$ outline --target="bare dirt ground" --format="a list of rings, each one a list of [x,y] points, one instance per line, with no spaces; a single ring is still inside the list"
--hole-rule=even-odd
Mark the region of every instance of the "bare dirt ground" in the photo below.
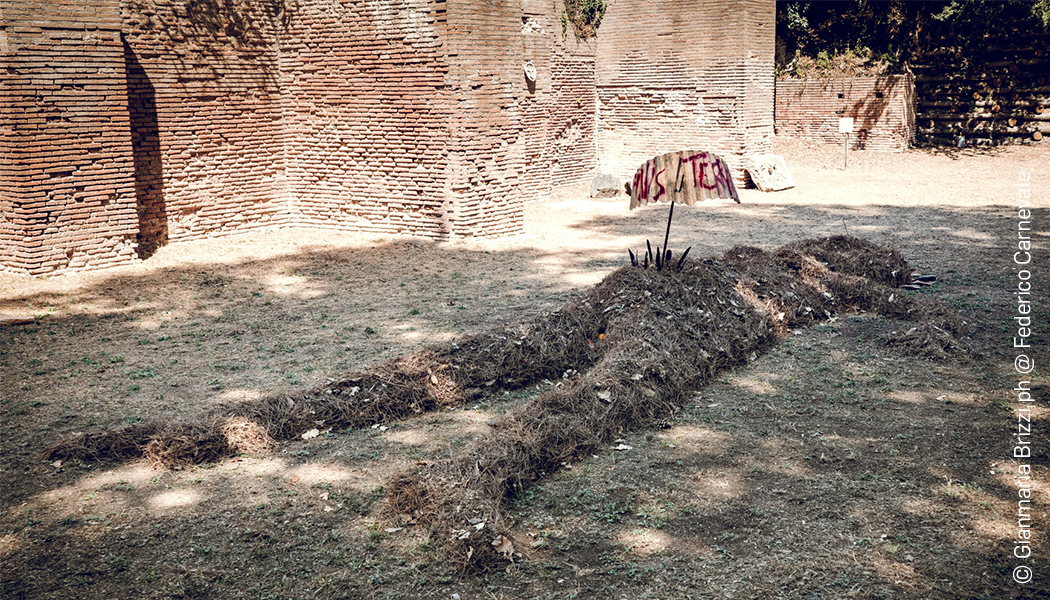
[[[1032,172],[1037,339],[1050,317],[1041,298],[1050,219],[1050,145],[958,152],[916,150],[900,155],[853,153],[849,170],[841,170],[841,149],[779,141],[798,187],[772,195],[744,189],[740,205],[717,201],[676,209],[671,247],[701,258],[743,243],[769,249],[802,238],[848,233],[897,249],[923,273],[937,274],[938,283],[915,293],[952,305],[968,323],[976,356],[937,362],[908,355],[881,342],[904,323],[856,314],[791,334],[767,354],[705,386],[666,429],[625,432],[617,446],[570,464],[520,494],[511,510],[519,556],[506,570],[479,576],[456,573],[441,561],[441,542],[384,515],[382,496],[390,475],[490,434],[487,419],[538,391],[533,388],[467,407],[281,445],[277,452],[176,471],[155,470],[146,464],[52,464],[41,457],[45,447],[76,434],[161,418],[191,418],[221,402],[249,402],[270,393],[301,389],[456,336],[541,316],[627,263],[626,249],[662,237],[666,205],[627,211],[627,198],[590,200],[582,189],[560,190],[552,201],[528,206],[526,235],[507,239],[439,243],[304,230],[265,232],[164,248],[150,261],[133,267],[38,279],[0,273],[0,311],[37,317],[34,324],[0,329],[0,598],[576,598],[1041,598],[1050,593],[1046,370],[1040,366],[1034,377],[1034,558],[1024,563],[1012,556],[1017,529],[1017,462],[1010,455],[1017,426],[1010,340],[1015,333],[1017,172]],[[1025,587],[1010,582],[1017,564],[1033,566],[1036,578]],[[1050,356],[1043,345],[1032,352],[1038,366]]]

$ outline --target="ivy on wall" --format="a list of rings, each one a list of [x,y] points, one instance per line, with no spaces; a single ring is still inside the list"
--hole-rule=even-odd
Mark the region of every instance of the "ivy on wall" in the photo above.
[[[565,6],[561,18],[563,38],[567,37],[568,27],[571,23],[574,34],[578,39],[585,40],[596,36],[601,21],[607,9],[608,3],[602,0],[565,0]]]

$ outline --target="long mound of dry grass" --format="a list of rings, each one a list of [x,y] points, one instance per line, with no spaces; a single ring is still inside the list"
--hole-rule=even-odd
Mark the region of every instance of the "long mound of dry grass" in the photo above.
[[[559,377],[568,369],[589,368],[601,354],[590,340],[597,340],[614,314],[601,314],[578,300],[536,321],[464,338],[424,350],[345,377],[321,387],[290,395],[271,396],[253,404],[219,408],[193,422],[173,423],[151,422],[74,437],[52,446],[47,452],[48,460],[127,460],[142,457],[167,468],[212,462],[241,453],[265,451],[277,440],[293,439],[314,428],[342,429],[401,419],[414,414],[460,404],[495,391],[521,388],[546,379]],[[250,443],[245,439],[250,430],[255,437]],[[231,421],[239,424],[235,433],[230,428]]]
[[[47,452],[48,460],[68,460],[73,459],[99,461],[128,460],[146,457],[153,466],[173,469],[188,465],[214,462],[239,454],[260,454],[271,450],[276,442],[266,429],[256,421],[243,417],[229,417],[213,416],[187,422],[165,423],[151,422],[127,426],[111,431],[92,433],[67,439],[49,448]]]
[[[690,392],[720,370],[749,361],[789,329],[826,319],[838,312],[864,310],[915,321],[915,328],[890,341],[920,354],[940,357],[959,349],[960,320],[939,306],[905,297],[893,287],[907,281],[911,269],[897,253],[856,238],[839,236],[795,243],[770,253],[751,247],[735,247],[720,258],[686,261],[681,272],[624,267],[563,308],[530,322],[441,344],[298,394],[274,396],[250,405],[219,409],[190,423],[148,423],[75,437],[49,448],[48,459],[123,460],[144,457],[165,468],[216,461],[236,454],[265,452],[278,441],[295,438],[312,429],[366,426],[469,401],[494,391],[518,389],[572,370],[580,372],[568,384],[506,414],[494,427],[501,442],[469,448],[460,462],[401,476],[391,486],[390,507],[446,526],[449,489],[475,498],[462,506],[490,505],[485,514],[498,521],[503,498],[566,460],[604,443],[621,430],[645,426],[681,407]],[[469,543],[461,554],[476,561],[486,554]]]
[[[430,528],[431,535],[462,568],[483,569],[499,564],[506,556],[512,537],[506,526],[502,508],[521,488],[578,456],[587,456],[625,431],[647,427],[680,409],[694,390],[721,370],[750,361],[789,329],[828,319],[839,312],[863,310],[918,321],[917,327],[927,325],[954,337],[962,323],[950,312],[904,296],[890,285],[907,281],[911,270],[899,255],[855,238],[837,237],[791,244],[771,253],[749,247],[733,247],[720,259],[689,261],[681,272],[626,267],[610,275],[576,303],[616,317],[607,323],[599,360],[564,385],[510,410],[493,423],[492,430],[453,459],[397,475],[387,487],[390,511],[409,514]],[[933,347],[945,350],[938,338]]]

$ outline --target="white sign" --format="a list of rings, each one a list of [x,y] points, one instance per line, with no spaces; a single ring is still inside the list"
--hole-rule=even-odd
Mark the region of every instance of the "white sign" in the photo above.
[[[852,133],[854,126],[854,121],[853,117],[839,117],[839,127],[838,129],[840,133]]]

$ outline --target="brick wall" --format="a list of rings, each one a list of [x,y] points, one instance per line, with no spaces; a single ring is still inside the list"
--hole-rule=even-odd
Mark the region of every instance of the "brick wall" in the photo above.
[[[524,43],[521,28],[522,5],[520,0],[449,0],[448,59],[456,66],[449,74],[447,82],[454,107],[451,116],[449,192],[447,214],[451,234],[458,237],[479,234],[497,235],[520,232],[523,224],[522,169],[525,153],[521,101],[527,90],[522,73]]]
[[[278,72],[277,15],[271,12],[272,3],[231,0],[125,0],[121,2],[130,115],[132,130],[136,197],[139,226],[139,253],[145,257],[163,243],[199,238],[289,222],[284,150],[285,143]]]
[[[0,267],[30,273],[111,266],[146,257],[162,244],[288,221],[280,98],[276,72],[277,48],[273,16],[257,3],[222,0],[102,0],[91,3],[57,1],[7,0],[0,6],[0,55],[7,68],[0,76],[4,101],[0,110],[0,182]]]
[[[327,0],[306,0],[289,9],[280,49],[287,150],[293,221],[317,226],[441,237],[519,233],[523,222],[523,203],[549,194],[551,186],[586,180],[594,173],[593,53],[560,40],[560,4],[549,0],[470,1],[464,0],[337,4]],[[529,60],[537,66],[541,77],[530,87],[521,68]]]
[[[449,164],[449,96],[445,82],[450,67],[441,41],[447,24],[445,1],[407,0],[384,2],[334,2],[330,0],[302,0],[289,6],[280,46],[280,78],[283,96],[292,221],[312,226],[432,236],[447,235],[449,228],[445,220],[446,181]]]
[[[570,30],[563,36],[560,18],[563,4],[547,0],[524,0],[521,30],[525,41],[525,51],[520,63],[531,60],[537,69],[537,80],[521,101],[523,133],[527,144],[524,169],[523,196],[527,201],[548,198],[552,187],[589,181],[596,172],[596,141],[597,125],[595,99],[595,41],[578,41]],[[515,77],[523,82],[522,64],[518,64]]]
[[[772,0],[620,1],[611,4],[596,41],[580,41],[561,27],[562,0],[301,0],[279,3],[238,0],[98,0],[87,7],[65,0],[5,0],[0,15],[0,55],[9,68],[0,73],[0,170],[0,267],[31,272],[104,266],[144,258],[166,243],[268,226],[293,224],[446,238],[516,233],[522,230],[524,202],[547,197],[553,186],[584,182],[595,174],[599,160],[626,177],[643,161],[663,151],[697,147],[719,152],[738,170],[746,153],[766,149],[771,132]],[[530,60],[539,71],[535,84],[526,80],[522,66]]]
[[[772,113],[775,3],[771,0],[726,1],[722,0],[678,0],[663,2],[640,0],[620,0],[611,4],[599,31],[596,80],[599,112],[599,170],[628,179],[645,160],[669,152],[687,149],[712,151],[725,158],[737,181],[743,183],[743,165],[749,155],[770,150],[773,132]]]
[[[743,143],[737,150],[725,158],[734,169],[734,176],[740,183],[745,181],[743,166],[753,154],[772,152],[772,140],[775,134],[774,114],[775,90],[774,64],[775,52],[775,2],[770,0],[748,0],[741,3],[730,3],[741,11],[738,19],[739,34],[728,36],[725,47],[733,50],[740,65],[734,75],[734,67],[729,67],[725,77],[732,77],[742,91],[742,113]]]
[[[888,75],[876,77],[826,78],[803,79],[783,78],[776,80],[775,118],[777,135],[819,142],[842,144],[844,135],[838,132],[838,118],[843,117],[854,117],[854,132],[851,138],[853,149],[901,152],[913,144],[915,137],[915,88],[913,75]]]
[[[132,260],[135,246],[136,220],[123,48],[120,37],[120,15],[116,0],[93,2],[89,7],[75,2],[6,0],[0,4],[0,62],[5,68],[0,74],[0,256],[7,267],[35,274],[66,268],[100,267]]]
[[[591,180],[597,172],[597,131],[596,42],[583,43],[576,40],[571,32],[555,46],[552,58],[553,95],[549,102],[550,109],[547,118],[550,124],[550,132],[547,143],[552,169],[551,182],[553,186],[562,186]]]

